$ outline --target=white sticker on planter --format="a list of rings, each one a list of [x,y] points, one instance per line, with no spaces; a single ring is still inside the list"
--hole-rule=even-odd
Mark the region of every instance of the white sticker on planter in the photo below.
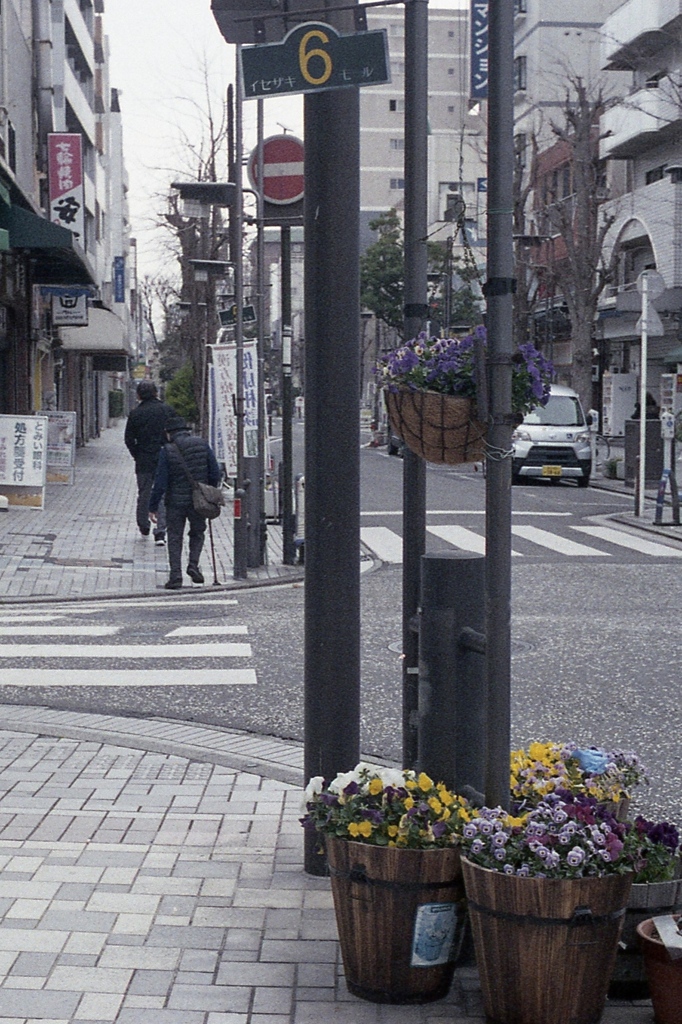
[[[682,934],[678,931],[677,922],[672,915],[663,915],[653,918],[653,922],[664,945],[670,957],[674,960],[682,958]]]

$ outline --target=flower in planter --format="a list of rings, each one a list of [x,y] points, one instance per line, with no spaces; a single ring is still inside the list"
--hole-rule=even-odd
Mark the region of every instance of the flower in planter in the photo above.
[[[676,827],[668,822],[652,822],[639,815],[629,826],[637,843],[634,856],[635,884],[669,881],[676,877],[679,866],[680,837]]]
[[[551,793],[523,818],[513,817],[500,807],[479,809],[463,827],[461,845],[463,855],[474,864],[502,873],[523,877],[548,878],[578,878],[632,872],[636,841],[626,824],[617,821],[613,815],[593,798],[565,793],[565,799]]]
[[[407,770],[388,769],[361,761],[353,771],[340,774],[327,785],[322,777],[312,778],[305,791],[305,814],[301,821],[304,826],[338,838],[382,846],[422,849],[450,846],[456,843],[464,825],[473,812],[465,799],[453,793],[442,783],[435,783],[428,775]]]
[[[484,326],[478,326],[473,333],[461,339],[448,339],[430,338],[423,333],[383,357],[375,368],[379,383],[392,391],[404,388],[421,391],[428,391],[474,399],[476,395],[475,343],[477,338],[487,339]],[[522,416],[538,405],[547,404],[554,366],[530,343],[521,344],[512,357],[512,410]]]
[[[535,742],[526,749],[514,750],[511,755],[511,794],[516,808],[533,806],[550,793],[560,790],[588,795],[602,802],[618,803],[621,799],[629,799],[635,786],[648,781],[645,768],[636,754],[619,750],[609,751],[596,747],[580,748],[575,742],[559,743],[550,741],[545,743]]]

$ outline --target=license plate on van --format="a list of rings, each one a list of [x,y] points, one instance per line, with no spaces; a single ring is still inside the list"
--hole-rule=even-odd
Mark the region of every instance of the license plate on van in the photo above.
[[[542,470],[542,476],[549,477],[560,477],[562,474],[562,467],[558,465],[543,465]]]

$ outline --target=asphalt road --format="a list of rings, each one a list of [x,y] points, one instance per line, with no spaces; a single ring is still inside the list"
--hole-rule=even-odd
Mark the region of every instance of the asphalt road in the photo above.
[[[612,523],[610,515],[632,505],[632,499],[567,484],[514,488],[514,541],[512,613],[513,743],[521,745],[537,738],[569,739],[637,750],[650,766],[652,785],[643,795],[643,809],[682,821],[679,670],[682,544],[664,541],[656,555],[635,549],[641,538]],[[2,700],[129,715],[174,717],[302,739],[303,731],[303,588],[299,584],[225,594],[184,594],[170,598],[0,610]],[[362,575],[362,747],[367,754],[400,760],[401,710],[401,565],[383,562]],[[484,480],[470,467],[428,470],[429,546],[433,551],[452,547],[434,528],[455,527],[461,541],[475,545],[483,533]],[[377,450],[363,450],[363,525],[399,535],[402,462]],[[616,528],[621,543],[599,533]],[[105,672],[118,671],[116,687]],[[576,553],[571,542],[592,553]]]

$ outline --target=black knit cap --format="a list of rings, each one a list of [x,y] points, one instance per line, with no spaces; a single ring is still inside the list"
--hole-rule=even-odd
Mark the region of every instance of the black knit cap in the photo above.
[[[185,419],[176,414],[171,416],[166,420],[164,429],[168,434],[172,434],[178,432],[188,429]]]
[[[138,397],[142,400],[156,397],[158,393],[158,390],[155,382],[149,379],[144,379],[139,382],[136,389]]]

